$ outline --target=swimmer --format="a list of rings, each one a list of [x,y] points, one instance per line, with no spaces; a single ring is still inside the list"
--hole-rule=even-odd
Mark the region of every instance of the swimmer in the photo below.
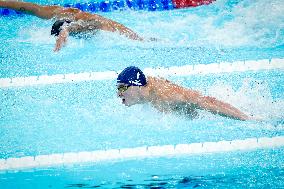
[[[231,118],[241,120],[247,120],[252,119],[246,115],[236,108],[229,104],[216,99],[216,98],[208,96],[203,96],[200,92],[182,87],[164,79],[153,77],[146,77],[142,71],[139,68],[132,66],[126,68],[118,75],[117,80],[117,95],[122,99],[122,103],[127,106],[131,106],[136,104],[140,104],[149,103],[154,107],[160,111],[165,113],[170,112],[176,112],[180,114],[184,114],[194,118],[198,116],[197,109],[202,109],[208,111],[212,113]]]
[[[55,46],[54,51],[58,51],[66,44],[69,34],[75,34],[83,32],[90,32],[94,31],[101,30],[112,32],[116,32],[129,38],[133,40],[143,41],[144,39],[130,29],[119,23],[107,18],[100,16],[100,15],[84,12],[76,8],[67,8],[59,6],[43,6],[32,3],[27,2],[9,1],[4,1],[0,0],[0,8],[6,8],[11,9],[22,12],[26,14],[33,15],[43,19],[54,19],[56,20],[52,27],[51,31],[51,35],[57,36],[56,42]]]

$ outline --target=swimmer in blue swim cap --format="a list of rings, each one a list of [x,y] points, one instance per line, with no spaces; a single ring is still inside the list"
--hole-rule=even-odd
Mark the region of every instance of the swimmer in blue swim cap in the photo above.
[[[142,94],[144,91],[142,87],[147,85],[147,81],[145,75],[139,68],[132,66],[126,68],[119,74],[117,78],[117,82],[118,96],[122,98],[122,103],[128,106],[139,103],[143,103],[145,94]]]
[[[222,116],[228,117],[241,120],[247,120],[252,119],[242,112],[236,108],[229,104],[216,99],[217,98],[202,95],[200,92],[177,85],[167,80],[161,78],[146,76],[144,74],[139,68],[132,66],[126,68],[118,75],[117,80],[117,95],[122,99],[122,103],[127,106],[131,106],[137,104],[141,104],[148,103],[160,111],[165,113],[170,112],[175,112],[188,115],[193,118],[198,116],[197,109],[201,109],[206,110],[214,114],[218,114]]]
[[[11,9],[22,12],[28,14],[36,16],[43,19],[55,19],[55,22],[52,27],[51,34],[57,36],[56,43],[54,51],[58,51],[66,44],[69,34],[75,34],[88,32],[95,33],[94,31],[101,30],[112,32],[116,32],[129,38],[135,40],[143,41],[144,39],[137,34],[133,31],[125,26],[119,23],[112,20],[99,15],[86,12],[84,12],[76,8],[66,7],[56,6],[58,5],[43,6],[36,4],[28,2],[12,1],[4,1],[0,0],[0,8],[6,8]]]

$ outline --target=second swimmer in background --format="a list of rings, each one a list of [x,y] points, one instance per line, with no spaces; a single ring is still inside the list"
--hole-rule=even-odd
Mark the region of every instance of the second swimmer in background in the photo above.
[[[56,42],[55,46],[54,51],[58,51],[66,44],[68,36],[71,34],[90,32],[98,30],[102,30],[112,32],[116,32],[129,38],[135,40],[143,41],[144,39],[132,30],[121,24],[112,20],[96,14],[92,14],[87,12],[84,12],[76,8],[67,8],[53,5],[49,6],[43,6],[36,4],[27,2],[7,1],[0,1],[0,8],[6,8],[11,9],[22,12],[28,14],[36,16],[43,19],[54,19],[56,20],[51,29],[51,34],[57,36]],[[155,40],[153,37],[149,40]]]

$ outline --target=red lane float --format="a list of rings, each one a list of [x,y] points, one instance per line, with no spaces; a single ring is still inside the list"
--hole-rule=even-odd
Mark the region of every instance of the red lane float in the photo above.
[[[194,7],[202,5],[207,5],[213,2],[214,1],[216,0],[172,0],[173,4],[175,8],[179,8]]]

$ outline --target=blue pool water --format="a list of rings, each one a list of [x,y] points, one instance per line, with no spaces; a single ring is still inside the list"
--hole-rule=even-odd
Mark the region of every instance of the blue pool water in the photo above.
[[[172,76],[168,78],[184,86],[196,89],[232,104],[247,113],[261,118],[265,121],[249,121],[245,122],[224,118],[201,111],[198,119],[192,120],[178,115],[162,114],[146,104],[125,108],[116,97],[115,80],[106,80],[0,89],[0,159],[61,153],[127,148],[207,142],[252,138],[284,136],[284,70],[254,71],[217,74],[182,76]],[[211,5],[188,9],[158,12],[128,11],[99,14],[121,22],[143,36],[160,38],[160,42],[134,42],[116,34],[101,32],[89,40],[70,38],[67,45],[58,54],[52,51],[55,39],[49,35],[52,21],[39,19],[31,16],[17,17],[0,17],[0,77],[3,78],[75,73],[120,70],[129,65],[134,65],[144,68],[151,68],[217,63],[224,61],[231,62],[245,60],[284,59],[284,5],[282,1],[259,0],[252,2],[248,0],[219,0]],[[284,188],[284,169],[283,148],[258,150],[251,152],[236,152],[174,157],[153,158],[124,161],[112,161],[93,164],[69,165],[21,170],[0,171],[0,188],[170,188],[255,188]],[[44,4],[50,1],[39,1]]]

